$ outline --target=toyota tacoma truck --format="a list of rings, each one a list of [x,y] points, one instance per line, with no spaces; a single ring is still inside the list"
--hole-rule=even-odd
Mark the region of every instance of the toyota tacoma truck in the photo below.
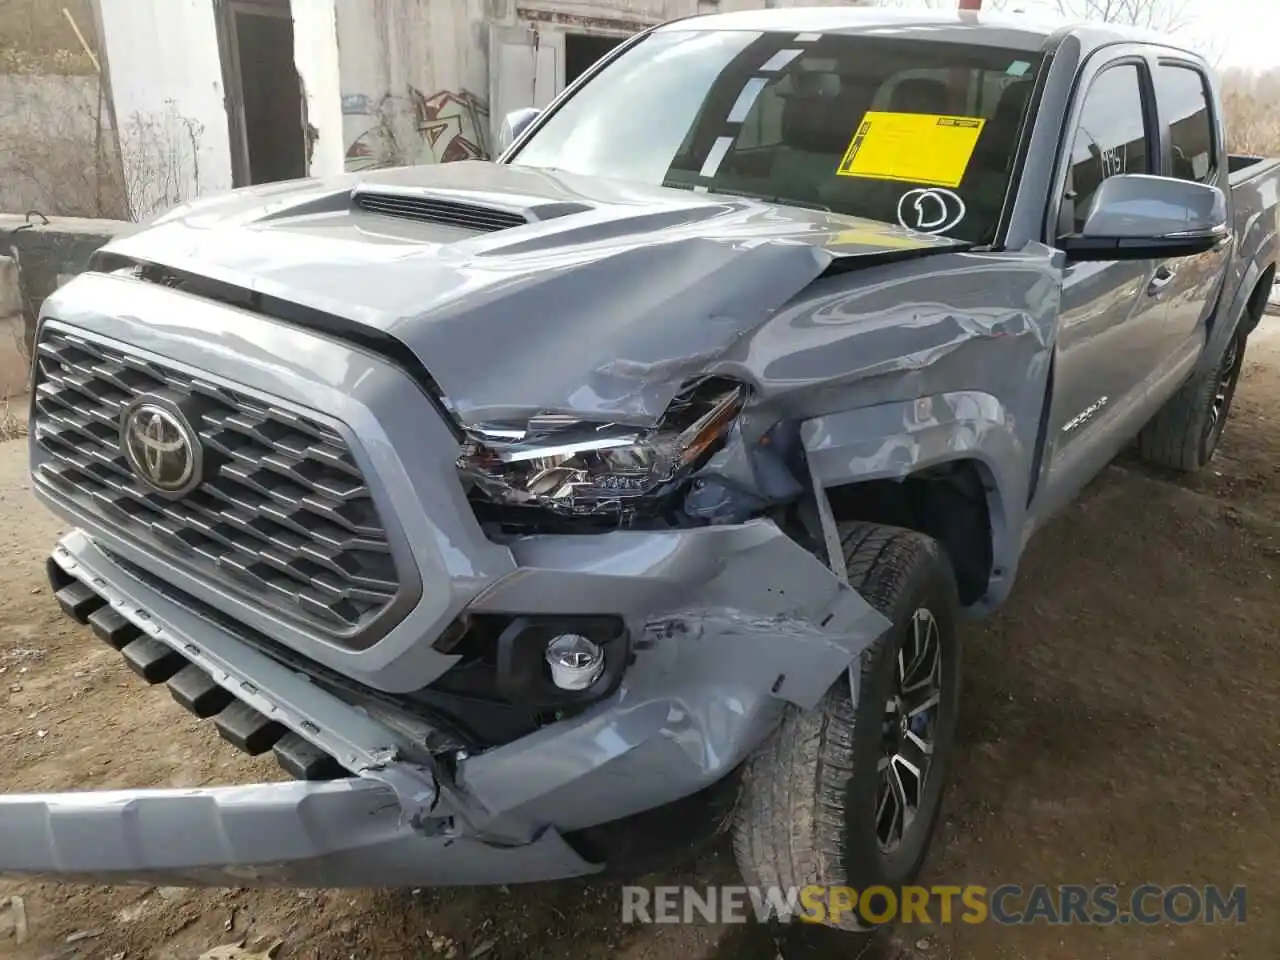
[[[1196,471],[1214,456],[1276,263],[1278,162],[1228,154],[1217,80],[1202,58],[1176,44],[1093,25],[1040,27],[1019,19],[829,8],[746,12],[675,20],[629,39],[541,111],[512,114],[500,158],[272,184],[187,203],[108,247],[43,305],[36,339],[30,444],[33,490],[72,530],[53,549],[47,569],[60,606],[241,751],[275,754],[291,778],[249,785],[0,796],[0,871],[119,883],[316,886],[497,884],[592,875],[701,830],[731,832],[742,873],[755,885],[903,885],[917,874],[936,826],[962,704],[960,619],[992,610],[1009,594],[1027,538],[1129,445],[1161,467]]]

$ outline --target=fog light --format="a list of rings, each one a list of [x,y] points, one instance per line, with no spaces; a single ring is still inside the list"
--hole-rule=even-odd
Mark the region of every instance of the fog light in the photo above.
[[[551,670],[553,682],[557,688],[568,691],[577,691],[587,689],[600,677],[604,667],[604,655],[601,648],[586,637],[576,634],[563,634],[554,638],[547,646],[545,656]]]

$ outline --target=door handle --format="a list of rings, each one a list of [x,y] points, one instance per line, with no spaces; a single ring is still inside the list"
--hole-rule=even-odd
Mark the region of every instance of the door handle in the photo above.
[[[1177,272],[1165,264],[1161,264],[1156,270],[1148,286],[1147,290],[1148,296],[1157,296],[1175,277]]]

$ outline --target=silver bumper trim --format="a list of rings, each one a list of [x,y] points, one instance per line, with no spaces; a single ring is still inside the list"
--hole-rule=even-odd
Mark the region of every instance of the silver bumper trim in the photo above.
[[[84,583],[147,635],[165,643],[205,671],[236,698],[320,748],[358,777],[390,789],[408,823],[418,823],[433,815],[438,797],[446,801],[457,819],[477,838],[513,845],[531,842],[538,827],[533,822],[506,816],[478,801],[473,791],[437,777],[433,758],[418,744],[314,684],[304,675],[293,671],[220,629],[211,629],[204,620],[139,581],[112,560],[82,531],[72,530],[56,547],[51,557],[69,575]]]
[[[67,573],[88,586],[147,635],[161,641],[206,670],[215,681],[239,699],[323,749],[354,773],[381,766],[403,754],[410,745],[391,731],[289,669],[219,630],[207,629],[188,635],[178,627],[194,615],[137,581],[106,556],[83,531],[73,530],[63,538],[51,555],[57,564]]]
[[[198,789],[136,790],[0,796],[0,873],[49,874],[63,880],[115,883],[255,887],[362,887],[467,885],[529,882],[587,875],[601,869],[578,856],[555,830],[547,829],[527,845],[496,847],[457,834],[451,817],[443,815],[413,826],[401,815],[399,802],[391,789],[367,781],[350,779],[325,782],[289,782]]]

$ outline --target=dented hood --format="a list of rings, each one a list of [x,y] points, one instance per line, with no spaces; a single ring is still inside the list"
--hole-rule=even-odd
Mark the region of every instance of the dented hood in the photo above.
[[[141,232],[113,243],[107,252],[225,282],[372,327],[409,347],[440,386],[460,418],[466,423],[516,421],[536,413],[567,413],[641,425],[656,420],[685,381],[713,369],[717,359],[825,270],[956,248],[957,242],[885,224],[757,200],[634,184],[482,162],[461,162],[251,188],[176,208]],[[424,209],[430,207],[432,221],[388,213]]]

